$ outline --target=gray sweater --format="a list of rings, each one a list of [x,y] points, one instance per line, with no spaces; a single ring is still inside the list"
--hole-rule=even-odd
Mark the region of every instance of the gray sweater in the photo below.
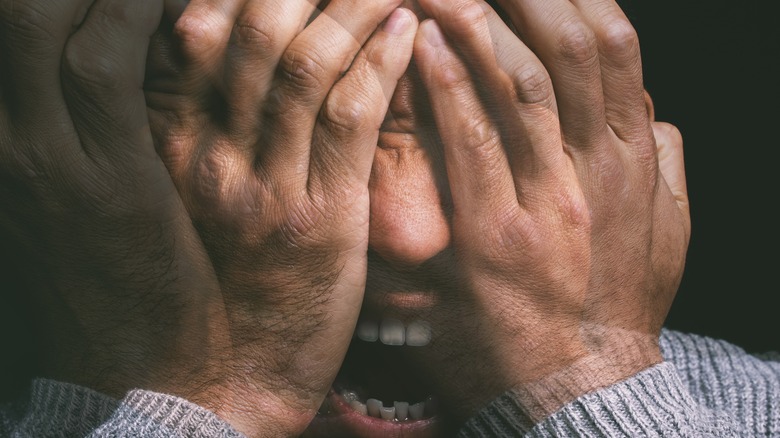
[[[624,381],[581,397],[538,424],[526,425],[515,394],[510,391],[493,401],[464,425],[459,435],[463,437],[568,437],[572,436],[673,437],[780,437],[780,354],[750,355],[740,348],[723,341],[665,330],[660,340],[665,361]],[[0,436],[5,437],[180,437],[242,437],[239,433],[212,413],[181,398],[142,390],[130,391],[123,400],[116,400],[83,387],[42,379],[33,381],[27,399],[0,408]]]

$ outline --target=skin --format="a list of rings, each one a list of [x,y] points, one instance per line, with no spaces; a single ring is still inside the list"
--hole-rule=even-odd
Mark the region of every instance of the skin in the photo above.
[[[394,15],[406,25],[377,31],[402,1],[333,0],[307,25],[316,5],[306,1],[192,0],[187,8],[169,1],[166,14],[181,17],[154,30],[164,11],[158,1],[97,0],[86,17],[87,0],[42,7],[44,0],[1,1],[3,74],[0,98],[0,154],[4,228],[19,241],[45,278],[35,297],[45,323],[48,375],[120,396],[134,386],[173,393],[205,406],[249,436],[298,435],[306,428],[339,369],[359,314],[381,306],[383,291],[404,290],[419,304],[404,317],[421,316],[433,325],[434,343],[407,358],[432,381],[450,419],[464,419],[510,387],[522,395],[529,423],[536,422],[577,396],[626,378],[662,360],[656,340],[682,275],[690,228],[681,139],[673,125],[654,122],[642,85],[640,54],[635,32],[613,0],[498,1],[510,24],[476,0],[419,0]]]
[[[456,334],[423,353],[419,363],[441,378],[439,387],[458,418],[464,418],[507,388],[515,388],[526,397],[529,421],[536,422],[579,395],[624,379],[662,360],[656,340],[680,280],[690,231],[681,149],[676,149],[659,164],[657,144],[668,145],[669,126],[652,123],[645,106],[637,36],[617,5],[612,1],[564,2],[499,1],[519,34],[519,40],[495,14],[484,12],[477,2],[420,0],[423,9],[433,20],[422,23],[415,46],[415,59],[428,94],[441,141],[453,211],[439,231],[418,230],[443,237],[445,223],[450,225],[449,240],[442,238],[439,246],[453,250],[452,271],[459,274],[461,288],[441,299],[451,301],[451,316],[436,312],[443,333]],[[450,362],[478,351],[491,360]],[[372,237],[404,240],[372,227]],[[428,260],[433,254],[411,254],[406,260]],[[441,28],[445,36],[442,46],[428,43],[439,38]],[[403,259],[400,252],[383,259]]]
[[[143,90],[147,48],[164,12],[162,2],[110,0],[61,2],[49,9],[47,1],[24,2],[2,1],[3,39],[2,147],[3,223],[35,263],[29,277],[46,279],[34,287],[43,333],[44,375],[88,386],[117,397],[136,386],[179,395],[207,407],[250,436],[296,436],[308,425],[329,389],[352,334],[364,288],[369,207],[367,186],[378,130],[387,108],[387,99],[410,59],[416,24],[409,14],[404,26],[373,32],[398,5],[398,1],[336,3],[301,33],[300,52],[285,57],[290,73],[276,84],[277,108],[267,108],[270,141],[262,146],[277,153],[256,161],[256,139],[240,128],[251,116],[225,127],[200,107],[215,87],[210,75],[225,74],[236,96],[254,97],[231,71],[205,72],[204,56],[199,21],[181,21],[175,32],[184,40],[186,64],[179,78],[188,92],[177,97],[175,89],[157,98],[153,83]],[[306,76],[304,52],[314,41],[343,40],[318,76]],[[359,40],[343,37],[346,27],[332,26],[332,17],[342,16],[359,10],[361,18],[348,24]],[[172,136],[158,156],[152,137],[164,131]],[[303,1],[297,11],[301,28],[314,7]],[[231,101],[238,112],[251,111],[255,100]],[[169,129],[154,129],[170,117],[180,117],[189,131],[172,121]],[[197,152],[202,159],[189,167],[176,167]],[[251,31],[238,40],[254,44]],[[209,129],[192,131],[195,122]],[[287,44],[275,47],[279,58]],[[332,49],[321,43],[315,46],[321,51]],[[325,107],[327,119],[317,117]]]

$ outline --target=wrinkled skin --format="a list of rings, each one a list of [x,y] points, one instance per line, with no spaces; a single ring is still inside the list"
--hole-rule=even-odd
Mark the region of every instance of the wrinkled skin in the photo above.
[[[421,317],[431,322],[437,335],[431,347],[409,354],[412,365],[434,381],[434,387],[452,418],[467,418],[486,402],[510,387],[527,396],[529,421],[537,421],[578,395],[623,379],[662,360],[656,340],[681,277],[690,229],[680,136],[671,125],[655,122],[642,83],[640,56],[636,33],[613,1],[499,2],[507,22],[475,1],[424,1],[403,3],[424,20],[414,44],[414,61],[393,95],[389,115],[381,129],[369,185],[370,209],[368,280],[363,311],[384,307],[383,294],[400,290],[413,300],[436,304],[389,312],[402,319]],[[302,51],[317,60],[318,40],[281,49],[303,25],[300,15],[290,14],[291,3],[258,5],[254,2],[233,2],[229,14],[204,2],[193,2],[175,28],[187,43],[190,20],[209,24],[200,45],[189,45],[209,86],[238,87],[241,97],[224,90],[228,130],[236,129],[238,142],[262,137],[268,124],[256,114],[277,113],[269,87],[242,85],[267,83],[270,72],[258,67],[279,62],[285,72],[285,55]],[[192,196],[202,175],[176,176],[188,167],[166,160],[186,200]],[[179,138],[171,142],[171,118],[162,122],[161,154],[180,150]],[[228,211],[194,200],[189,209],[196,219]],[[181,117],[181,131],[203,134],[214,131]],[[235,29],[256,35],[253,51],[244,47]],[[434,47],[429,43],[440,26],[448,43]],[[225,227],[200,228],[207,241]],[[222,170],[216,180],[229,181],[236,178],[231,170]],[[565,394],[549,394],[547,388],[559,386],[565,380]],[[248,270],[267,276],[262,260]],[[338,21],[352,36],[360,40],[349,21]],[[214,70],[231,72],[234,76],[208,76]],[[198,95],[190,87],[179,95]],[[300,17],[282,25],[282,17]],[[239,107],[248,100],[259,107]],[[225,55],[212,56],[216,46]]]
[[[428,96],[440,139],[448,190],[435,189],[451,196],[452,213],[442,210],[450,233],[426,230],[429,235],[442,236],[437,266],[448,265],[459,286],[441,293],[442,311],[433,310],[428,317],[444,334],[430,351],[420,351],[418,363],[440,382],[437,388],[458,418],[464,418],[507,388],[515,388],[526,397],[529,421],[537,421],[579,395],[624,379],[662,360],[656,341],[682,275],[690,228],[681,139],[673,126],[654,122],[643,89],[637,34],[613,1],[536,2],[528,1],[498,1],[508,15],[511,29],[495,14],[473,1],[420,0],[423,10],[436,21],[422,22],[415,46],[414,58]],[[372,215],[371,248],[381,248],[382,233]],[[386,208],[372,193],[372,214]],[[437,46],[427,41],[439,41],[436,22],[448,42]],[[432,252],[405,259],[431,260]],[[383,260],[404,259],[399,253],[382,256]]]
[[[130,385],[139,384],[169,388],[185,384],[169,370],[178,365],[183,381],[202,364],[196,348],[208,348],[212,340],[206,330],[194,330],[211,312],[220,313],[218,303],[212,306],[210,294],[219,289],[212,267],[167,171],[154,149],[142,87],[147,46],[162,13],[162,6],[150,0],[133,7],[116,1],[101,1],[86,13],[91,2],[33,2],[0,1],[2,77],[0,108],[0,187],[3,203],[1,219],[4,231],[18,242],[29,262],[28,278],[32,282],[40,332],[47,334],[41,361],[48,376],[74,381],[113,394],[121,394]]]
[[[173,392],[201,403],[250,436],[297,434],[307,425],[339,367],[360,310],[381,307],[384,292],[400,290],[429,305],[410,311],[433,324],[434,343],[410,355],[409,361],[431,379],[451,418],[462,420],[510,387],[524,394],[529,421],[536,421],[583,393],[621,380],[662,360],[656,340],[682,274],[690,229],[681,140],[674,126],[654,122],[646,106],[636,34],[613,0],[499,1],[509,25],[475,0],[405,2],[424,22],[407,15],[408,27],[397,34],[373,31],[401,1],[334,1],[308,26],[314,5],[306,1],[193,0],[173,27],[164,24],[154,38],[143,98],[141,69],[157,8],[128,8],[116,33],[104,33],[106,23],[89,14],[77,32],[70,28],[80,3],[42,13],[41,0],[28,2],[31,20],[19,20],[18,2],[2,1],[4,23],[16,23],[41,50],[19,50],[29,42],[4,35],[3,57],[13,60],[3,77],[2,166],[5,227],[26,245],[48,277],[37,300],[52,318],[52,345],[68,345],[53,358],[51,375],[119,395],[130,386]],[[80,358],[98,352],[100,369],[80,369]],[[119,17],[121,1],[103,0],[107,17]],[[55,22],[54,33],[44,33],[34,23]],[[415,64],[401,77],[413,52]],[[180,13],[171,1],[168,15]],[[183,379],[169,372],[184,368]]]
[[[301,33],[298,53],[292,45],[283,60],[287,69],[271,87],[276,104],[264,106],[263,132],[255,132],[256,97],[239,76],[244,69],[204,72],[198,20],[180,21],[176,31],[183,42],[185,63],[175,79],[191,93],[176,95],[176,89],[156,89],[152,79],[144,91],[146,50],[163,14],[162,2],[112,0],[59,2],[50,8],[48,1],[15,2],[2,1],[3,38],[2,163],[3,225],[34,259],[41,282],[34,297],[46,332],[46,376],[85,385],[120,398],[130,388],[143,388],[175,394],[205,406],[250,436],[297,435],[307,426],[328,391],[352,334],[365,286],[369,215],[368,181],[378,133],[390,95],[410,59],[417,21],[404,10],[383,30],[376,30],[401,1],[335,3]],[[319,44],[321,65],[308,62],[310,42],[331,38],[345,42],[337,47]],[[348,12],[361,12],[349,25],[359,40],[343,39],[346,27],[330,25]],[[303,27],[314,6],[298,1],[296,30]],[[246,115],[226,120],[214,110],[226,92],[229,113]],[[238,28],[235,40],[251,45],[256,35]],[[272,74],[287,42],[267,49],[279,51],[265,73]],[[165,146],[156,154],[152,133]]]
[[[369,217],[368,181],[380,124],[385,116],[391,95],[411,56],[416,20],[407,10],[398,13],[407,26],[396,33],[375,30],[400,2],[393,0],[368,2],[356,1],[333,2],[306,27],[316,8],[307,1],[247,2],[193,2],[173,28],[158,35],[146,89],[152,129],[158,149],[205,244],[218,275],[236,348],[230,355],[250,366],[271,364],[272,393],[303,400],[311,418],[335,376],[352,335],[365,288]],[[260,18],[287,17],[275,29],[255,28]],[[257,404],[252,393],[236,396],[238,407]],[[255,383],[239,381],[234,385],[243,389]],[[231,413],[217,412],[230,419]],[[244,379],[240,370],[235,378]]]

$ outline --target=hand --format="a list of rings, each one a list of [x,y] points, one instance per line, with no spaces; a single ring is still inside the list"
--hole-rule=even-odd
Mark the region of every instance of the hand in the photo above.
[[[453,292],[449,312],[438,312],[437,337],[421,363],[436,370],[441,401],[464,419],[508,387],[518,391],[531,422],[539,421],[576,397],[626,378],[661,361],[658,336],[682,276],[690,229],[681,140],[673,126],[653,122],[646,108],[637,35],[613,0],[498,1],[509,16],[511,28],[484,2],[477,0],[419,0],[430,19],[421,24],[413,53],[431,102],[443,147],[453,206],[452,237],[461,289]]]
[[[162,3],[156,0],[4,1],[0,2],[2,68],[0,72],[0,194],[3,206],[0,216],[3,232],[17,243],[26,266],[42,345],[39,349],[44,376],[81,384],[120,397],[130,388],[141,387],[181,394],[191,389],[191,378],[207,364],[209,345],[217,340],[202,322],[207,320],[220,290],[211,265],[163,163],[155,153],[142,88],[147,47],[162,15]]]
[[[365,283],[369,214],[368,181],[380,126],[399,77],[405,71],[411,57],[417,19],[407,10],[394,11],[401,1],[334,0],[312,21],[316,5],[304,0],[264,2],[222,1],[193,0],[174,25],[156,36],[145,89],[155,143],[214,264],[219,280],[226,317],[225,336],[230,340],[219,353],[223,359],[212,376],[218,384],[198,400],[243,431],[264,431],[269,435],[301,432],[313,417],[335,377],[349,343],[361,305]]]

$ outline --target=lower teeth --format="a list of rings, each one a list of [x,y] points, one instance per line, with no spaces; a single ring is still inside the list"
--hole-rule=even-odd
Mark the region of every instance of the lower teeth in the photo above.
[[[419,420],[431,417],[435,415],[436,401],[433,397],[428,397],[425,401],[421,401],[413,404],[395,401],[392,406],[385,406],[381,400],[370,398],[363,404],[356,391],[343,390],[340,395],[348,405],[355,411],[364,415],[389,421],[396,421]]]

